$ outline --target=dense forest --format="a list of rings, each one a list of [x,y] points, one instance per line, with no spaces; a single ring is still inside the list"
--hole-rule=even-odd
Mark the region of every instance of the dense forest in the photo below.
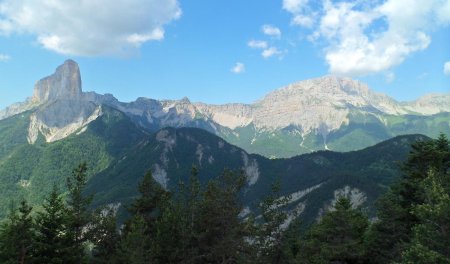
[[[244,216],[240,195],[246,181],[243,172],[225,171],[205,185],[200,184],[197,168],[193,167],[188,182],[180,182],[177,189],[171,192],[163,189],[148,172],[139,185],[139,196],[127,207],[129,215],[125,222],[119,224],[116,218],[117,205],[93,209],[91,205],[93,197],[85,192],[88,177],[86,164],[80,164],[67,179],[67,192],[61,192],[56,185],[39,208],[35,210],[24,200],[11,204],[8,216],[2,223],[0,229],[0,263],[331,263],[450,263],[450,148],[448,139],[443,135],[434,140],[419,141],[414,144],[408,158],[402,165],[402,175],[377,202],[377,218],[369,219],[363,208],[354,208],[349,200],[343,197],[337,200],[333,208],[326,212],[305,231],[302,227],[301,218],[289,222],[286,206],[289,197],[279,195],[280,186],[275,181],[271,192],[259,205],[258,211]]]

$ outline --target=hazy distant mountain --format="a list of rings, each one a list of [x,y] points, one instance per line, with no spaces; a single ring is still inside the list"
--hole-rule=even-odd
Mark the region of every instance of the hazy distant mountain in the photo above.
[[[65,138],[102,115],[101,105],[107,105],[125,113],[138,125],[150,131],[156,131],[165,127],[192,127],[201,128],[213,133],[251,153],[256,153],[269,157],[288,157],[319,150],[349,151],[363,148],[393,137],[397,135],[418,133],[436,137],[440,131],[450,136],[450,95],[427,95],[412,102],[398,102],[386,95],[373,92],[363,83],[349,79],[330,76],[299,82],[274,91],[253,104],[238,104],[210,105],[202,103],[192,103],[186,98],[179,100],[157,100],[142,98],[130,103],[122,103],[111,95],[100,95],[92,92],[86,93],[81,92],[81,79],[78,65],[73,61],[69,60],[59,67],[54,74],[37,82],[33,96],[24,103],[16,104],[0,112],[0,119],[31,110],[30,123],[28,130],[28,140],[30,144],[35,142],[39,134],[43,135],[48,143]]]

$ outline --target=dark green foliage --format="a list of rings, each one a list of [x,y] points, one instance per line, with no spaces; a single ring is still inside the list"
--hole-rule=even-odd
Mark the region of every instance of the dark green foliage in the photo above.
[[[337,201],[333,211],[328,212],[322,217],[318,223],[312,226],[305,239],[304,244],[301,249],[299,260],[302,263],[363,263],[363,257],[364,253],[363,242],[364,235],[369,225],[368,218],[363,213],[356,209],[353,209],[349,199],[340,197]]]
[[[210,181],[202,195],[202,199],[198,205],[198,214],[194,223],[194,230],[196,230],[195,238],[198,249],[197,254],[193,262],[198,263],[238,263],[243,256],[240,254],[245,251],[245,246],[244,235],[246,234],[245,225],[239,218],[239,214],[242,210],[242,206],[238,199],[238,193],[244,185],[245,179],[242,174],[237,175],[226,170],[218,179]]]
[[[68,222],[67,221],[67,209],[64,201],[60,194],[56,185],[55,185],[51,193],[45,200],[43,204],[43,211],[37,213],[36,220],[36,234],[34,244],[34,262],[38,263],[61,264],[66,263],[66,258],[70,253],[70,241],[66,234]]]
[[[422,186],[425,197],[425,202],[414,206],[412,214],[417,217],[419,223],[414,226],[412,240],[407,249],[403,252],[402,263],[450,263],[450,189],[445,189],[442,183],[448,180],[448,172],[446,176],[437,172],[430,171],[427,178],[423,181]]]
[[[89,239],[93,244],[92,257],[88,263],[103,264],[108,264],[121,263],[117,260],[120,240],[120,235],[118,231],[116,214],[117,208],[113,207],[99,208],[93,216],[92,223],[92,227],[89,233]]]
[[[139,185],[138,188],[140,195],[129,207],[129,212],[133,215],[138,215],[142,216],[148,225],[150,229],[152,229],[152,226],[161,213],[161,207],[164,201],[168,199],[169,193],[164,190],[153,178],[152,174],[149,170],[145,175],[142,181]],[[153,234],[153,230],[148,231]]]
[[[145,219],[142,215],[135,215],[128,221],[121,240],[118,256],[119,263],[129,263],[138,264],[151,263],[151,256],[149,250],[150,250],[151,238],[147,235],[148,229]]]
[[[403,165],[403,176],[398,183],[394,184],[388,193],[380,199],[378,207],[378,221],[372,226],[367,239],[368,247],[367,261],[375,263],[386,263],[392,261],[401,261],[402,253],[413,245],[416,251],[421,249],[417,242],[410,239],[415,236],[413,231],[421,228],[425,222],[421,215],[413,212],[419,208],[428,203],[430,190],[427,190],[426,180],[430,170],[436,172],[440,177],[440,183],[448,194],[449,188],[445,189],[448,185],[449,179],[448,173],[450,166],[450,157],[449,142],[445,136],[441,135],[437,140],[420,141],[412,145],[412,150],[407,160]]]
[[[280,186],[278,182],[272,186],[272,193],[263,200],[259,206],[261,213],[261,223],[256,224],[256,229],[254,233],[254,247],[256,248],[257,262],[264,263],[280,263],[283,259],[284,228],[287,226],[283,226],[287,220],[288,215],[284,210],[290,198],[289,196],[284,197],[280,197]]]
[[[152,260],[151,251],[155,246],[153,240],[157,233],[157,221],[161,218],[161,214],[164,210],[164,206],[167,202],[169,195],[153,178],[151,172],[147,172],[138,187],[140,196],[134,200],[128,209],[132,216],[125,225],[123,239],[120,246],[120,254],[123,261],[133,263],[146,263]]]
[[[5,264],[12,263],[28,263],[32,256],[34,226],[32,218],[30,214],[32,209],[25,200],[22,200],[18,209],[12,208],[5,223],[1,225],[0,234],[0,262]]]
[[[67,202],[68,206],[67,215],[67,237],[72,242],[69,251],[71,255],[68,263],[86,263],[84,243],[88,240],[83,230],[91,221],[91,212],[89,211],[89,207],[92,200],[92,196],[86,196],[83,194],[87,179],[87,167],[86,163],[81,163],[77,168],[72,171],[72,176],[67,178],[68,197]]]
[[[168,201],[161,213],[161,217],[156,221],[156,232],[154,236],[151,250],[152,258],[155,263],[183,263],[187,263],[187,261],[194,252],[189,250],[193,248],[189,248],[192,231],[187,224],[187,219],[185,213],[185,207],[184,209],[178,201]]]

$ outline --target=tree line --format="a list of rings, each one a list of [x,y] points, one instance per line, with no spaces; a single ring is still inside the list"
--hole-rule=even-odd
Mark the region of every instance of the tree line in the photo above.
[[[371,219],[359,208],[354,208],[348,198],[340,197],[333,208],[305,231],[301,229],[301,219],[296,219],[287,226],[288,216],[286,209],[290,197],[279,197],[279,185],[274,184],[272,193],[259,203],[257,212],[243,216],[243,206],[239,198],[246,181],[244,173],[225,170],[222,174],[204,185],[200,184],[197,168],[193,168],[188,182],[179,184],[177,189],[170,192],[161,187],[148,171],[138,187],[139,195],[126,207],[130,215],[120,227],[116,217],[117,207],[108,206],[94,210],[90,207],[93,197],[83,192],[87,182],[87,164],[80,164],[67,179],[67,192],[63,193],[55,186],[36,213],[24,199],[17,207],[12,206],[7,218],[0,226],[0,263],[195,263],[406,263],[450,263],[450,150],[448,139],[443,135],[434,140],[416,142],[402,168],[402,176],[377,203],[377,219]]]

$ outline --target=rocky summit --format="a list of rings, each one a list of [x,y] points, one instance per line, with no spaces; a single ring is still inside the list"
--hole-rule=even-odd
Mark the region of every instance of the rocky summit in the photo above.
[[[53,74],[36,83],[33,96],[22,103],[15,104],[0,112],[0,120],[25,111],[31,111],[28,141],[33,144],[41,133],[48,143],[62,139],[74,133],[81,133],[84,127],[102,114],[101,106],[106,105],[124,112],[138,125],[150,131],[155,131],[165,127],[193,127],[207,130],[242,148],[251,153],[256,153],[271,157],[288,157],[319,150],[349,151],[363,148],[398,135],[421,133],[432,137],[441,132],[450,135],[450,94],[442,95],[427,95],[412,102],[399,102],[386,95],[374,92],[365,84],[348,78],[329,76],[298,82],[276,90],[252,104],[238,104],[211,105],[204,103],[193,103],[187,97],[180,100],[159,100],[140,98],[133,102],[127,103],[120,102],[110,94],[102,95],[91,92],[82,92],[82,84],[80,70],[76,62],[68,59],[63,65],[59,66]]]
[[[78,65],[75,61],[71,60],[67,60],[65,63],[57,68],[54,74],[40,80],[35,84],[34,93],[32,99],[32,101],[39,103],[58,100],[58,99],[65,100],[69,99],[71,100],[75,100],[81,97],[82,93],[82,87],[80,71]]]

